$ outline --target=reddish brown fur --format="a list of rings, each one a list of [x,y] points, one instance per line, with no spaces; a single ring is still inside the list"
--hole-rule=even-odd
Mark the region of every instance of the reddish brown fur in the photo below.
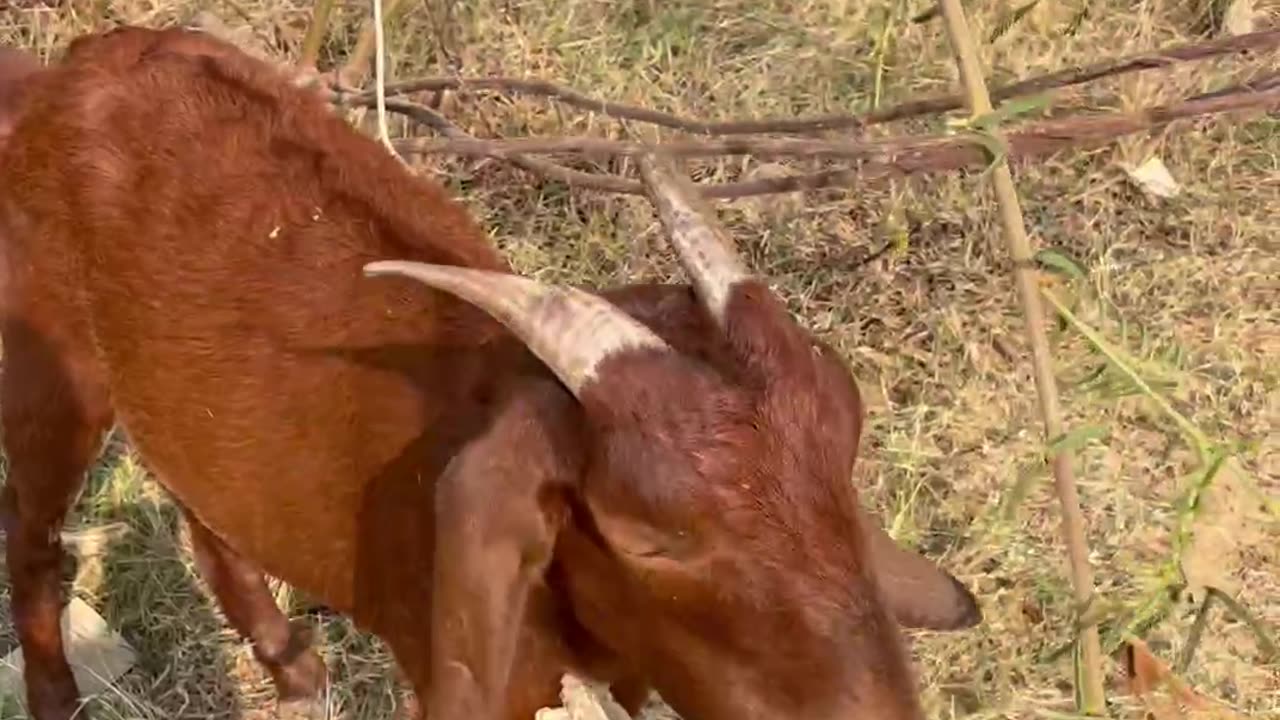
[[[651,683],[690,720],[747,720],[758,717],[917,717],[911,674],[885,599],[905,623],[955,628],[977,621],[971,595],[922,558],[899,564],[890,549],[871,560],[849,473],[857,453],[862,413],[856,387],[835,353],[811,340],[760,285],[737,287],[726,338],[684,286],[635,286],[601,293],[666,339],[680,354],[612,357],[580,404],[503,327],[471,305],[407,280],[364,278],[360,268],[374,259],[407,259],[504,271],[509,267],[465,212],[437,186],[419,179],[269,67],[206,35],[128,28],[79,39],[31,91],[9,144],[0,146],[0,232],[12,277],[4,298],[5,367],[0,392],[10,473],[4,493],[14,614],[27,662],[28,694],[36,720],[66,720],[77,697],[58,636],[57,528],[111,424],[121,424],[150,469],[179,502],[192,526],[197,562],[232,625],[251,641],[285,699],[309,699],[325,679],[320,659],[274,605],[260,573],[277,575],[385,639],[433,720],[468,717],[530,718],[538,706],[555,703],[560,673],[569,668],[610,682],[633,710]]]
[[[38,74],[42,67],[37,58],[28,52],[9,48],[0,47],[0,145],[2,145],[11,131],[23,97],[33,75]]]
[[[42,69],[42,65],[35,56],[27,52],[10,48],[0,47],[0,151],[2,151],[20,113],[28,88]],[[7,282],[8,274],[7,268],[0,264],[0,296]],[[4,243],[2,231],[0,231],[0,246]]]

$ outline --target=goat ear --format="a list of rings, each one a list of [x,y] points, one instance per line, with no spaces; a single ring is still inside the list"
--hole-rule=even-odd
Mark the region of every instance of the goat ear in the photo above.
[[[557,385],[550,382],[533,386],[514,396],[483,436],[474,439],[454,457],[436,484],[435,537],[431,617],[431,689],[425,716],[437,720],[456,720],[500,717],[503,702],[530,591],[548,567],[565,512],[560,486],[577,477],[573,421],[576,415],[571,398]]]
[[[880,527],[875,518],[863,512],[861,522],[883,596],[890,610],[903,627],[939,630],[956,630],[974,626],[982,620],[982,614],[972,593],[953,576],[922,555],[902,547]]]

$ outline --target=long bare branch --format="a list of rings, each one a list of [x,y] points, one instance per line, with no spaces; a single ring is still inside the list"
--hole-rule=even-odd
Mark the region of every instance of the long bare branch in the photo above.
[[[849,160],[865,160],[889,157],[904,151],[918,151],[922,148],[955,142],[954,138],[935,136],[896,138],[878,141],[836,140],[818,140],[791,138],[744,138],[697,140],[679,140],[656,143],[648,143],[582,136],[552,138],[460,139],[413,138],[397,141],[397,149],[421,155],[448,154],[477,157],[511,157],[535,154],[569,154],[595,156],[640,156],[659,150],[665,154],[686,157],[710,157],[726,155],[746,155],[759,158],[804,157]]]
[[[965,136],[929,136],[890,138],[876,141],[788,139],[683,140],[651,145],[595,138],[489,140],[473,138],[435,110],[400,99],[388,99],[387,110],[407,116],[443,135],[445,139],[410,138],[392,141],[395,148],[405,154],[447,153],[500,159],[539,175],[582,188],[628,194],[643,194],[641,183],[628,178],[573,170],[555,162],[528,156],[533,152],[577,152],[590,154],[631,155],[654,149],[686,156],[702,156],[735,153],[760,157],[781,156],[833,157],[860,163],[855,168],[836,168],[813,173],[699,186],[705,197],[724,199],[850,185],[883,176],[937,172],[984,165],[988,160],[981,146]],[[1085,148],[1107,143],[1121,136],[1158,128],[1176,120],[1237,111],[1280,108],[1280,73],[1274,73],[1250,85],[1228,88],[1136,112],[1065,118],[1028,125],[1006,137],[1010,160],[1023,160],[1047,156],[1066,148]]]
[[[544,80],[503,77],[478,78],[432,77],[391,83],[386,86],[386,93],[391,96],[423,91],[458,90],[485,90],[546,97],[577,108],[616,117],[694,133],[712,135],[734,135],[768,133],[804,133],[855,128],[963,108],[965,99],[958,93],[917,100],[863,114],[832,114],[799,118],[721,121],[702,120],[592,97],[571,88]],[[1280,30],[1275,28],[1201,43],[1182,45],[1083,66],[1076,66],[993,89],[990,94],[994,101],[1087,82],[1124,73],[1164,67],[1177,63],[1240,53],[1270,50],[1280,46]],[[352,97],[338,96],[339,102],[361,106],[371,99],[374,91],[366,90]]]
[[[652,144],[593,137],[483,139],[456,137],[452,139],[416,138],[397,142],[400,150],[420,154],[451,154],[482,157],[540,154],[575,154],[613,156],[637,156],[658,149],[665,153],[685,157],[702,157],[726,155],[745,155],[761,158],[801,157],[845,160],[889,162],[905,153],[930,153],[954,145],[970,145],[970,141],[954,136],[896,137],[876,140],[785,138],[744,138],[684,139]],[[1096,116],[1063,118],[1030,125],[1010,137],[1017,151],[1038,154],[1055,145],[1073,145],[1094,140],[1111,138],[1161,124],[1180,117],[1265,106],[1280,87],[1280,73],[1263,82],[1230,91],[1218,91],[1171,106],[1160,106],[1133,113],[1119,113]]]

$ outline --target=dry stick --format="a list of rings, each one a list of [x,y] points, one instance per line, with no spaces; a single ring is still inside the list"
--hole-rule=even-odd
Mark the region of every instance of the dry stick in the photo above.
[[[812,150],[862,161],[857,168],[835,168],[812,173],[721,184],[698,185],[703,197],[723,199],[851,185],[879,177],[946,171],[987,164],[982,148],[962,136],[934,136],[894,138],[868,142],[765,139],[752,141],[734,140],[736,148],[713,141],[681,141],[648,145],[595,138],[560,140],[485,140],[473,138],[439,113],[419,104],[399,99],[387,99],[387,110],[407,116],[443,135],[445,140],[416,138],[393,140],[393,147],[405,154],[450,153],[494,158],[510,162],[530,172],[582,188],[638,195],[644,192],[640,182],[616,176],[576,171],[554,162],[521,155],[531,149],[564,148],[563,142],[582,152],[630,155],[645,147],[685,155],[721,154],[733,149],[760,157],[772,154],[802,156]],[[1120,136],[1157,128],[1179,119],[1243,110],[1280,108],[1280,72],[1253,86],[1230,88],[1137,112],[1060,119],[1031,125],[1006,137],[1009,157],[1022,160],[1050,155],[1066,148],[1086,148],[1111,141]]]
[[[315,69],[317,64],[320,50],[326,36],[334,3],[334,0],[315,0],[311,24],[308,28],[301,47],[299,64],[308,69]]]
[[[1031,247],[1009,165],[1003,158],[992,168],[991,181],[1000,209],[1000,217],[1012,261],[1032,355],[1035,382],[1047,438],[1051,441],[1061,436],[1063,429],[1051,354],[1045,329]],[[1087,609],[1094,594],[1094,583],[1089,563],[1085,529],[1073,468],[1073,459],[1070,450],[1060,447],[1053,452],[1052,463],[1056,489],[1061,506],[1063,531],[1067,547],[1077,608],[1082,613]],[[993,108],[987,92],[978,54],[959,0],[941,0],[942,11],[972,116],[977,116],[992,112]],[[1096,623],[1081,627],[1078,638],[1080,671],[1075,679],[1082,712],[1101,716],[1105,711],[1101,646]]]
[[[705,121],[591,97],[575,90],[548,81],[502,77],[469,79],[450,77],[434,77],[391,83],[384,88],[389,97],[413,92],[468,89],[501,91],[510,93],[544,96],[571,106],[612,116],[700,134],[721,135],[820,131],[856,128],[918,116],[950,111],[964,106],[964,96],[956,94],[921,99],[863,114],[836,114],[802,118],[720,121]],[[1114,75],[1167,66],[1177,63],[1251,51],[1267,50],[1280,46],[1280,29],[1270,29],[1203,43],[1182,45],[1081,67],[1074,67],[996,88],[989,94],[997,100],[1083,83]],[[372,99],[373,91],[364,91],[352,98],[339,97],[339,101],[359,105]]]

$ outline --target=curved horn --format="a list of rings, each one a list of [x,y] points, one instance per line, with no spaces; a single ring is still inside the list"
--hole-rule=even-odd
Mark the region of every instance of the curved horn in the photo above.
[[[725,308],[730,290],[739,282],[750,278],[751,274],[737,254],[733,243],[687,177],[677,172],[669,159],[650,154],[640,157],[638,162],[640,173],[651,201],[655,204],[660,218],[686,272],[691,276],[695,290],[718,324],[723,328]]]
[[[646,327],[601,298],[574,288],[549,286],[512,274],[459,267],[404,261],[377,261],[363,266],[367,276],[401,275],[450,293],[482,309],[504,325],[527,345],[577,397],[584,386],[594,378],[598,364],[615,353],[630,349],[668,349],[668,345]]]

